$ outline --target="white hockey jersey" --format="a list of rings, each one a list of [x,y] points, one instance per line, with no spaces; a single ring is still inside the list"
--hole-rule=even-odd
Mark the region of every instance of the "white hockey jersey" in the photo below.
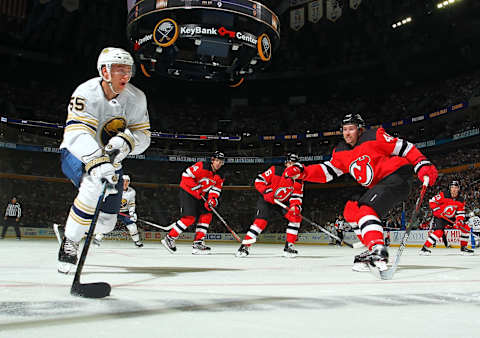
[[[480,217],[478,216],[473,216],[468,219],[467,223],[474,233],[475,232],[480,232]]]
[[[129,187],[128,186],[127,190],[124,190],[122,195],[122,199],[121,203],[120,212],[125,213],[132,215],[136,212],[135,211],[136,206],[135,201],[136,192],[133,188]]]
[[[128,82],[125,88],[116,98],[109,100],[105,97],[101,84],[101,78],[97,77],[87,81],[77,87],[72,95],[68,109],[68,114],[62,142],[59,148],[66,148],[78,159],[85,163],[88,156],[93,154],[108,143],[109,139],[121,131],[129,130],[133,136],[135,143],[130,155],[142,154],[150,144],[150,126],[145,93]]]

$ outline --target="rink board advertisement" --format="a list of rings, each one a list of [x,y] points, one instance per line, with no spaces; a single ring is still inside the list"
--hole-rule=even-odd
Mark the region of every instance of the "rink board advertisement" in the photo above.
[[[334,242],[328,235],[322,232],[315,232],[311,233],[299,233],[297,244],[330,244]],[[52,228],[20,227],[21,233],[23,238],[55,238],[55,234]],[[284,243],[286,239],[286,233],[268,233],[259,235],[257,242],[262,243]],[[410,233],[408,244],[418,246],[423,245],[427,238],[430,231],[424,230],[415,230]],[[208,233],[205,238],[206,241],[233,242],[237,242],[231,233]],[[113,240],[131,240],[128,230],[120,231],[115,230],[105,235],[104,239]],[[159,241],[165,236],[166,232],[153,232],[140,230],[143,241]],[[460,246],[460,230],[451,230],[446,230],[447,239],[451,245]],[[390,231],[390,239],[393,246],[398,245],[404,236],[404,231]],[[195,233],[191,232],[183,232],[178,239],[180,241],[193,241]],[[353,243],[359,241],[353,232],[346,232],[344,236],[344,240],[349,243]],[[16,236],[13,228],[9,227],[6,233],[6,237],[15,238]],[[245,234],[241,233],[237,233],[242,239]]]

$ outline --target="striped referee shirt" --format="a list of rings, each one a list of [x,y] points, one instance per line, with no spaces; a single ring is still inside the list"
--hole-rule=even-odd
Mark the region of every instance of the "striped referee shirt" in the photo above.
[[[19,203],[14,203],[16,204],[9,203],[6,209],[5,216],[8,217],[13,217],[20,218],[22,213],[21,208]]]

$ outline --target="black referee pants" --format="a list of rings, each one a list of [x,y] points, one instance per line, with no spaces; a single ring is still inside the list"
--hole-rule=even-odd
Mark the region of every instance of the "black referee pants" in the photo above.
[[[10,226],[14,227],[16,234],[16,236],[19,240],[21,237],[19,226],[19,222],[16,221],[16,217],[7,217],[6,221],[5,219],[4,222],[4,226],[2,232],[1,238],[4,238],[6,232],[9,226]]]

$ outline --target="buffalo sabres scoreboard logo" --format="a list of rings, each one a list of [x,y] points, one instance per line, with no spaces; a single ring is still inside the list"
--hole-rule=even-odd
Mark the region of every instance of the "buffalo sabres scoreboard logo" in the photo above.
[[[175,43],[179,35],[179,31],[177,23],[173,19],[165,18],[157,23],[154,29],[153,34],[153,41],[161,47],[166,47],[170,46]]]
[[[356,179],[358,183],[364,186],[368,186],[372,182],[374,175],[373,169],[370,164],[371,160],[368,155],[364,155],[359,157],[349,165],[349,171],[352,177]]]
[[[289,198],[293,191],[293,187],[281,187],[276,190],[274,194],[274,197],[276,200],[283,201]]]
[[[126,121],[124,118],[116,117],[107,121],[103,126],[101,130],[101,139],[102,145],[106,145],[112,137],[116,135],[120,132],[124,132],[126,128]]]
[[[270,61],[272,54],[271,42],[270,39],[266,33],[264,33],[258,37],[257,44],[257,49],[260,59],[265,62]]]

